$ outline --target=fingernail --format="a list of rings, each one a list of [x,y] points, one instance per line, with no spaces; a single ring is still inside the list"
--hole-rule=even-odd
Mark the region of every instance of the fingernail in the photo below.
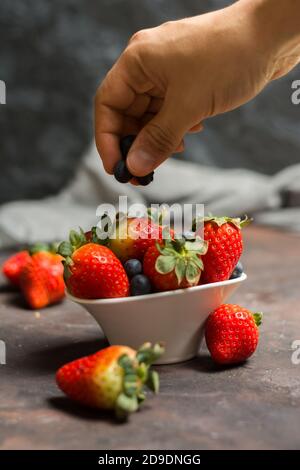
[[[133,175],[138,176],[143,176],[151,172],[155,165],[155,159],[153,156],[141,149],[132,151],[128,156],[127,161],[127,166],[129,170]]]

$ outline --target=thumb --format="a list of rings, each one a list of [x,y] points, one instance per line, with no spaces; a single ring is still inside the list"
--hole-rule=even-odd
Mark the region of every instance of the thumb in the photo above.
[[[178,118],[178,108],[173,111],[172,106],[165,104],[158,113],[140,132],[136,138],[134,143],[131,148],[127,158],[127,166],[130,172],[135,176],[143,176],[149,174],[165,160],[175,151],[182,141],[186,128]]]

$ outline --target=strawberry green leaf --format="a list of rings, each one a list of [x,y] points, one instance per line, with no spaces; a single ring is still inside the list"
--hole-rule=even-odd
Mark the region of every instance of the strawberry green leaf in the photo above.
[[[70,267],[69,269],[69,264],[68,264],[65,262],[63,262],[64,268],[63,276],[65,281],[66,281],[70,278],[71,274]]]
[[[206,253],[208,249],[208,243],[200,238],[201,237],[196,237],[195,241],[186,241],[185,246],[186,250],[197,252],[198,254],[202,255],[206,254]]]
[[[174,256],[168,255],[160,255],[157,259],[155,265],[155,270],[161,274],[166,274],[171,272],[174,270],[176,262],[176,258]]]
[[[136,370],[137,376],[141,379],[142,383],[143,381],[144,383],[147,378],[148,370],[148,366],[143,362],[140,364],[139,364]]]
[[[174,239],[171,243],[172,243],[172,248],[173,246],[174,250],[180,253],[184,248],[186,243],[185,239],[179,238],[178,239]]]
[[[76,247],[77,246],[80,244],[80,236],[75,230],[71,230],[69,236],[69,240],[71,245]]]
[[[64,257],[68,257],[72,255],[74,250],[72,244],[68,242],[65,241],[61,242],[57,250],[60,255]]]
[[[134,360],[132,359],[126,354],[121,355],[118,360],[119,366],[123,368],[124,372],[123,385],[123,390],[118,397],[115,403],[115,408],[116,416],[120,419],[126,419],[129,413],[136,411],[145,398],[144,392],[144,388],[146,385],[157,394],[159,386],[159,381],[157,373],[149,371],[150,365],[162,355],[164,351],[162,344],[157,343],[152,347],[151,343],[144,343],[137,352]]]
[[[165,349],[162,343],[157,343],[152,347],[151,343],[145,343],[145,344],[141,346],[136,355],[136,358],[139,364],[145,363],[146,365],[150,365],[156,360],[163,354]]]
[[[135,412],[138,408],[138,403],[137,398],[136,396],[130,397],[128,397],[125,393],[121,393],[118,397],[116,401],[116,411],[126,416],[128,414],[132,412]]]
[[[136,373],[132,361],[127,354],[124,354],[118,359],[118,363],[124,370],[126,376],[129,376],[130,374],[134,374]]]
[[[263,314],[262,312],[257,312],[253,314],[253,317],[257,327],[258,327],[262,324]]]
[[[177,258],[175,269],[175,273],[178,281],[178,285],[180,285],[185,276],[186,270],[186,264],[184,259],[182,258]]]
[[[202,260],[203,259],[199,258],[196,254],[190,257],[190,261],[194,263],[200,270],[204,270],[204,265]]]
[[[158,393],[159,391],[159,376],[157,372],[155,371],[150,371],[149,374],[146,384],[149,388],[151,390],[155,393]]]
[[[137,375],[132,375],[128,376],[125,376],[123,386],[124,391],[127,396],[131,397],[137,394],[139,387],[137,380]]]
[[[186,278],[188,282],[190,285],[194,285],[198,283],[200,276],[200,271],[198,267],[192,262],[189,262],[186,269]]]
[[[239,218],[235,218],[224,216],[218,217],[210,214],[206,216],[194,219],[193,224],[193,229],[195,229],[195,227],[201,223],[210,222],[217,224],[219,228],[220,227],[226,223],[230,223],[234,225],[239,229],[245,227],[251,223],[253,219],[247,217],[246,215],[244,219]]]
[[[45,252],[51,251],[49,245],[45,243],[36,243],[31,247],[29,251],[31,255],[43,251],[47,251]]]
[[[146,398],[146,395],[142,392],[140,392],[137,396],[138,402],[139,404],[143,403]]]

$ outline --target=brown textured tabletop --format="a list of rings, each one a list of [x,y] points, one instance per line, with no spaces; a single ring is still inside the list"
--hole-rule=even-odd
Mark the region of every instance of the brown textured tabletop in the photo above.
[[[248,278],[231,300],[251,308],[265,312],[260,344],[255,356],[244,365],[233,368],[222,369],[214,367],[204,347],[199,358],[182,364],[159,367],[161,378],[161,394],[149,399],[143,409],[134,415],[127,424],[117,424],[106,415],[75,406],[62,396],[54,381],[54,373],[59,366],[68,361],[95,351],[106,344],[98,327],[88,313],[68,301],[37,313],[26,309],[16,293],[6,287],[2,279],[0,290],[0,339],[6,343],[6,365],[0,365],[0,449],[191,449],[278,448],[291,449],[300,448],[300,366],[292,363],[292,343],[300,337],[300,236],[251,227],[245,231],[246,249],[243,261]],[[8,255],[2,252],[0,262]]]

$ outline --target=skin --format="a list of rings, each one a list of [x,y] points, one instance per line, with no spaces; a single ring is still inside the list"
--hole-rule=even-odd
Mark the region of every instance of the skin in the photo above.
[[[203,131],[203,123],[207,118],[230,111],[244,104],[259,94],[269,82],[286,74],[300,61],[300,0],[240,0],[227,8],[203,15],[166,23],[154,28],[143,30],[133,35],[126,48],[98,88],[95,100],[95,139],[105,170],[112,175],[115,164],[120,160],[119,138],[128,134],[138,134],[127,158],[127,166],[134,176],[143,176],[155,169],[174,152],[183,150],[185,134]]]

